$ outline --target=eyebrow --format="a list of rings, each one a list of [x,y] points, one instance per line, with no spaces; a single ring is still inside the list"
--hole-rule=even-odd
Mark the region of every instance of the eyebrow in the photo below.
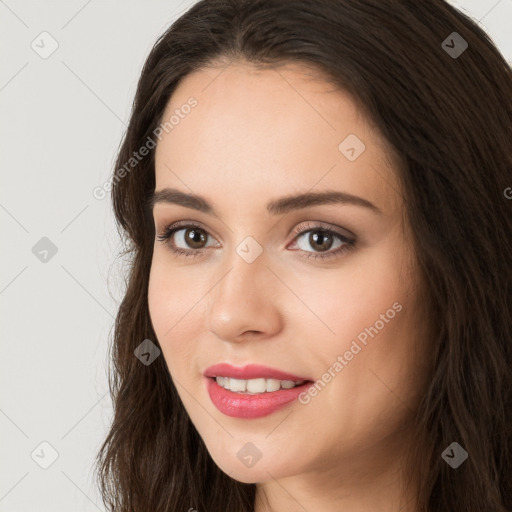
[[[366,199],[340,191],[325,191],[321,192],[309,192],[296,195],[286,196],[269,202],[266,206],[267,211],[271,214],[275,215],[284,214],[292,211],[323,204],[344,204],[353,205],[366,208],[377,214],[382,214],[382,210]],[[194,194],[185,193],[176,189],[170,188],[165,188],[158,191],[154,191],[148,199],[146,203],[147,207],[152,211],[156,204],[161,203],[174,204],[193,209],[209,214],[217,216],[214,208],[204,197]]]

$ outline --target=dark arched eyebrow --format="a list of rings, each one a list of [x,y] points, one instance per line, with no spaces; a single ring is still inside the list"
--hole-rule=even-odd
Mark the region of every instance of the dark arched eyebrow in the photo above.
[[[348,204],[366,208],[377,214],[382,214],[382,210],[366,199],[340,191],[324,191],[322,192],[310,192],[287,196],[270,201],[266,206],[268,213],[275,215],[284,214],[292,211],[323,204]],[[151,212],[157,203],[163,203],[174,204],[193,209],[209,214],[218,216],[213,207],[204,197],[190,193],[185,193],[176,189],[170,188],[165,188],[154,192],[148,199],[146,204]]]

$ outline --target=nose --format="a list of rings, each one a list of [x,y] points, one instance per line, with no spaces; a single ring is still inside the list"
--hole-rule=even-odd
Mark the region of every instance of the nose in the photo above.
[[[282,327],[282,316],[279,305],[279,281],[267,267],[267,262],[264,251],[253,263],[248,263],[234,251],[231,257],[227,258],[220,277],[215,278],[218,283],[211,291],[207,298],[206,328],[219,338],[227,342],[238,343],[248,339],[262,339],[276,335]]]

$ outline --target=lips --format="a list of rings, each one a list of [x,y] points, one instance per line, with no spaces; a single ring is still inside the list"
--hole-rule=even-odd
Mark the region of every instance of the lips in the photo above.
[[[273,413],[290,404],[297,399],[300,394],[313,384],[312,380],[308,377],[296,375],[272,368],[254,364],[247,365],[243,367],[236,367],[226,363],[221,363],[208,368],[204,373],[206,388],[212,402],[219,411],[227,416],[246,419],[259,418]],[[285,389],[257,394],[232,391],[221,386],[216,381],[215,377],[226,377],[243,380],[260,379],[273,379],[281,381],[305,382],[290,389]]]
[[[207,368],[204,373],[204,376],[213,378],[218,376],[229,377],[246,380],[259,378],[283,380],[298,381],[309,381],[313,378],[306,376],[300,376],[265,366],[254,364],[250,364],[243,367],[236,367],[226,363],[220,363]]]

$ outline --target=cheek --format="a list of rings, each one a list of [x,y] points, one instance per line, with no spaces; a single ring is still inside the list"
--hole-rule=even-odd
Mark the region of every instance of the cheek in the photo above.
[[[355,260],[353,269],[347,267],[345,272],[322,283],[321,290],[309,295],[311,309],[315,311],[332,333],[318,325],[326,334],[317,337],[323,340],[321,344],[314,342],[316,355],[320,354],[325,371],[330,369],[340,376],[333,387],[355,406],[360,402],[369,400],[377,405],[385,397],[393,399],[391,389],[400,388],[405,397],[414,392],[418,381],[414,375],[420,375],[421,359],[419,355],[422,335],[418,330],[418,322],[413,283],[412,267],[399,262],[395,249],[387,251],[382,251],[377,255],[368,254]],[[342,368],[337,364],[337,371],[332,369],[339,356],[343,358]],[[309,286],[305,279],[302,286]]]
[[[155,332],[164,342],[166,338],[172,338],[176,332],[182,327],[182,322],[190,315],[194,314],[193,306],[201,298],[201,292],[191,279],[190,272],[185,269],[181,270],[169,264],[169,258],[165,253],[165,249],[155,247],[149,278],[148,291],[148,305],[151,319]]]
[[[187,362],[195,351],[194,340],[199,339],[197,333],[200,326],[196,317],[200,308],[198,301],[202,295],[194,286],[185,287],[186,279],[180,281],[178,271],[168,269],[159,257],[155,257],[152,264],[148,288],[148,306],[152,326],[160,344],[165,359],[171,373],[181,373],[186,367]]]
[[[339,271],[335,269],[316,274],[304,272],[286,276],[287,282],[293,282],[293,290],[302,301],[290,297],[290,304],[295,304],[289,312],[295,315],[295,321],[300,317],[306,321],[310,331],[315,328],[318,339],[322,339],[338,351],[350,345],[351,340],[368,327],[379,321],[380,315],[391,309],[390,316],[394,316],[393,304],[397,302],[403,304],[410,300],[410,279],[399,274],[400,269],[404,269],[405,265],[398,265],[396,250],[381,248],[377,251],[361,252],[346,261]],[[397,323],[392,320],[390,324]]]

